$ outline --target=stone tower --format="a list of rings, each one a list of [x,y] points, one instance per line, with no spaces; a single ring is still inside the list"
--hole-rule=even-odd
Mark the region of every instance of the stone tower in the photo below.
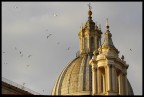
[[[92,19],[92,15],[91,6],[89,5],[88,17],[88,21],[86,22],[84,28],[82,24],[81,29],[78,35],[79,35],[80,43],[80,52],[81,56],[83,54],[89,54],[91,56],[93,53],[93,51],[97,51],[94,53],[98,54],[98,49],[101,44],[101,33],[102,35],[101,29],[98,28],[97,24],[94,23]]]
[[[54,87],[52,91],[52,95],[133,95],[133,91],[129,82],[126,75],[127,70],[128,66],[124,60],[124,56],[121,60],[118,55],[119,51],[117,50],[113,44],[111,37],[112,36],[109,30],[108,20],[107,23],[106,28],[105,37],[103,45],[101,45],[101,37],[102,31],[101,33],[101,28],[97,26],[97,24],[93,22],[92,18],[92,14],[91,7],[89,4],[88,19],[84,26],[82,25],[79,33],[78,34],[80,42],[80,51],[77,55],[76,58],[71,61],[63,70],[56,81]]]
[[[99,54],[98,56],[94,54],[94,55],[90,61],[90,63],[92,67],[92,85],[93,83],[92,94],[95,95],[132,95],[133,93],[132,89],[128,81],[127,76],[127,70],[129,65],[124,61],[124,56],[120,59],[118,55],[119,53],[119,52],[115,47],[111,39],[112,35],[109,30],[108,19],[106,25],[106,29],[104,41],[103,46],[99,48]]]

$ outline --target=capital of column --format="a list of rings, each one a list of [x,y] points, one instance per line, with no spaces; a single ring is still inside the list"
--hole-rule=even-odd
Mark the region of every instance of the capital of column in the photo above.
[[[97,68],[96,67],[92,67],[92,72],[96,72]]]
[[[96,60],[92,58],[89,62],[90,65],[96,64]]]

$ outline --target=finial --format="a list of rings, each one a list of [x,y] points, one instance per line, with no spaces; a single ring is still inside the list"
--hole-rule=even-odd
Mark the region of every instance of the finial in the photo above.
[[[88,5],[89,9],[88,14],[90,18],[92,14],[91,8],[92,10],[91,4],[90,6],[90,2]]]
[[[90,3],[87,5],[89,6],[89,10],[93,9],[92,8]]]
[[[108,19],[107,17],[106,22],[106,26],[107,30],[109,30]]]

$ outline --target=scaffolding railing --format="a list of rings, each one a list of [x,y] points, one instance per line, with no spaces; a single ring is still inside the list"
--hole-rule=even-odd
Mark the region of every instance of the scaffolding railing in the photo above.
[[[41,95],[41,94],[34,91],[28,88],[23,85],[21,85],[6,78],[2,77],[2,81],[6,83],[16,87],[25,91],[27,91],[32,94],[35,95]]]

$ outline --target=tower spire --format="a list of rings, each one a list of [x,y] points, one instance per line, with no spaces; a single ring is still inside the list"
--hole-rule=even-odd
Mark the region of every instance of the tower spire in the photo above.
[[[104,42],[102,46],[103,47],[110,47],[115,49],[118,54],[118,50],[116,49],[114,45],[111,37],[112,37],[112,35],[109,30],[108,19],[107,17],[106,22],[106,30],[105,35]]]
[[[90,2],[88,5],[89,9],[88,13],[89,19],[93,18],[91,17],[92,13],[91,9],[92,9]]]
[[[107,17],[106,22],[106,30],[109,30],[108,19]]]
[[[90,3],[87,5],[89,6],[89,10],[93,9],[92,8]]]

